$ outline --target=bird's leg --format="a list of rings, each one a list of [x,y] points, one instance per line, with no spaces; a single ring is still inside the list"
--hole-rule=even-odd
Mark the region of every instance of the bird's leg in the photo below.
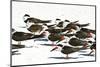
[[[55,46],[54,42],[52,42],[52,45]]]
[[[21,45],[21,41],[18,41],[18,45]]]
[[[87,43],[86,43],[82,46],[85,48],[87,48]]]
[[[68,59],[68,55],[67,53],[65,59]]]
[[[93,50],[88,54],[91,55],[91,53],[95,52]]]

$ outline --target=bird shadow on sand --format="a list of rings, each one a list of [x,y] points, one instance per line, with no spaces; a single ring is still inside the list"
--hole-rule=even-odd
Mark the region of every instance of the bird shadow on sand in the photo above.
[[[79,55],[88,56],[96,56],[92,54],[91,55],[87,54],[81,54]]]
[[[61,57],[50,57],[48,58],[59,59],[77,59],[81,57],[67,57],[69,58]]]

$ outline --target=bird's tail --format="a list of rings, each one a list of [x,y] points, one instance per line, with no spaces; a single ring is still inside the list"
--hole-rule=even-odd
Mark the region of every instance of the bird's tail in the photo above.
[[[77,26],[82,27],[89,26],[90,23],[86,23],[88,24],[77,24]]]
[[[44,21],[40,21],[43,23],[50,23],[51,21],[52,20],[48,20]]]

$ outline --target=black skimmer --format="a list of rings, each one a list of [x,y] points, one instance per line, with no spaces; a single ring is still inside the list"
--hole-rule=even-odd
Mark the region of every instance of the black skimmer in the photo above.
[[[32,17],[29,16],[31,15],[25,14],[24,17],[24,22],[27,23],[39,24],[40,23],[50,23],[52,21],[50,20],[43,20]]]
[[[39,32],[39,33],[43,30],[43,26],[41,25],[32,24],[31,26],[27,28],[27,30],[34,34],[37,32]]]
[[[64,23],[63,21],[62,21],[58,23],[57,26],[58,27],[62,28]]]
[[[73,30],[77,30],[77,25],[75,24],[79,21],[74,21],[76,22],[71,22],[67,25],[66,26],[65,28],[68,30],[75,29]]]
[[[76,32],[75,36],[79,38],[79,39],[92,38],[92,33],[90,32],[86,32],[81,30],[77,32]]]
[[[75,36],[80,39],[92,38],[93,36],[94,35],[90,32],[86,32],[81,30],[79,31],[75,32],[77,33],[71,34],[69,35],[74,36]],[[64,35],[66,36],[68,33],[68,32]]]
[[[56,42],[58,43],[63,40],[65,39],[63,35],[52,33],[48,36],[48,39],[53,42],[53,46],[54,44],[55,46],[54,41],[58,41]]]
[[[59,47],[63,48],[61,49],[61,53],[66,54],[66,57],[64,58],[68,59],[69,58],[68,55],[69,54],[76,52],[84,48],[73,47],[69,46],[64,46],[61,44],[59,44],[51,50],[51,52],[57,49],[59,49]]]
[[[56,17],[55,24],[59,24],[57,23],[61,22],[61,19],[57,18]]]
[[[65,27],[68,23],[69,22],[71,21],[67,20],[62,21],[58,19],[58,24],[55,26],[61,29],[64,29]],[[57,19],[56,20],[57,22]],[[67,23],[67,24],[66,25],[66,23]]]
[[[94,34],[96,34],[96,31],[91,29],[86,28],[82,28],[79,30],[81,30],[88,33],[90,32]]]
[[[43,33],[39,35],[35,35],[31,33],[20,32],[14,31],[13,30],[12,38],[13,40],[18,41],[18,45],[21,45],[21,41],[23,41],[36,38],[40,38],[45,36],[44,31]]]
[[[89,43],[93,44],[90,46],[91,52],[88,54],[91,55],[96,49],[96,42],[89,41]]]
[[[18,45],[21,45],[21,41],[32,39],[34,36],[33,34],[29,33],[21,32],[13,31],[12,34],[12,39],[16,41],[18,41]]]
[[[27,23],[27,19],[31,17],[29,16],[31,15],[25,14],[23,17],[24,22]]]
[[[84,46],[82,47],[87,48],[88,44],[88,42],[86,41],[81,40],[77,38],[71,38],[68,43],[73,46]]]
[[[79,21],[73,21],[75,22],[71,22],[67,25],[66,26],[65,28],[70,31],[70,30],[75,29],[73,30],[78,30],[79,32],[80,28],[84,27],[89,26],[89,23],[85,24],[81,24],[77,23]]]

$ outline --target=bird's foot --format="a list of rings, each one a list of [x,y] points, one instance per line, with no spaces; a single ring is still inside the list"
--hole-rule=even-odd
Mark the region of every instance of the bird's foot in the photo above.
[[[71,59],[71,57],[65,57],[65,59]]]
[[[65,59],[69,59],[68,55],[66,55]]]
[[[87,55],[90,56],[94,51],[93,50]]]

